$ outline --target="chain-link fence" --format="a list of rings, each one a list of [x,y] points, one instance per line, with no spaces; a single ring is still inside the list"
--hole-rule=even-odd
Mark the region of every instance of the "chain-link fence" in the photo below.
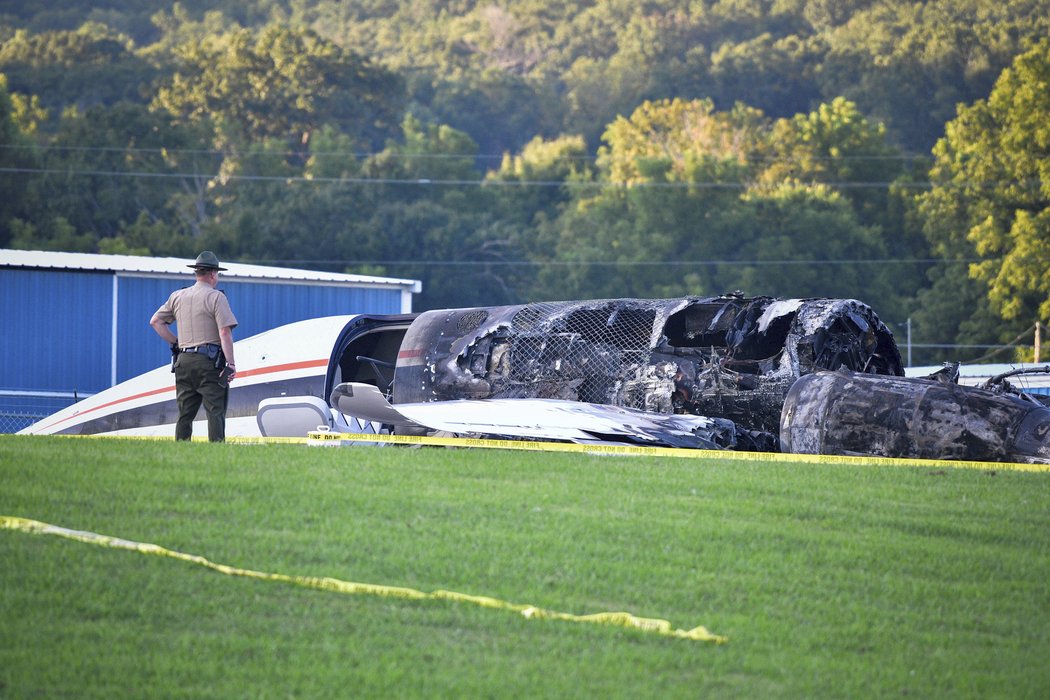
[[[87,396],[61,392],[8,392],[0,391],[0,433],[15,433],[52,414]]]

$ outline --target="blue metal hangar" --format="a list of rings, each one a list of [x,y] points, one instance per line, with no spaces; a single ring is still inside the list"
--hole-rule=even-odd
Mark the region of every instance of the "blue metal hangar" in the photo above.
[[[0,250],[0,432],[14,432],[68,404],[171,361],[169,350],[148,324],[150,317],[175,289],[193,284],[192,259],[12,250]],[[233,335],[238,340],[292,322],[315,317],[348,314],[411,314],[413,295],[421,292],[421,281],[232,263],[219,259],[227,271],[221,274],[219,286],[228,296],[239,323]]]

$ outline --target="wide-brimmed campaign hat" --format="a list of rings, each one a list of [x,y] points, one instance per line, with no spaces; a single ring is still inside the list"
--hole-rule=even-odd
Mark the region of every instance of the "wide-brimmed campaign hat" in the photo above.
[[[212,251],[202,251],[194,263],[187,266],[199,270],[211,270],[226,271],[226,268],[220,267],[218,258]]]

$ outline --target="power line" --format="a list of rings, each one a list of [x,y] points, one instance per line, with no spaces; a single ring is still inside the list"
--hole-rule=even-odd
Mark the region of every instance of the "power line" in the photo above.
[[[1028,346],[1021,344],[956,344],[934,343],[911,343],[911,348],[938,348],[942,349],[949,348],[988,349],[1002,350]]]
[[[695,182],[650,182],[551,180],[528,180],[433,178],[330,177],[302,175],[268,175],[100,170],[82,169],[0,167],[0,173],[155,179],[220,179],[228,181],[330,184],[393,185],[463,187],[563,187],[587,189],[623,188],[676,189],[726,189],[743,190],[755,187],[754,183],[709,181]],[[1013,180],[1004,181],[935,183],[930,181],[872,181],[868,182],[852,181],[822,182],[818,181],[804,184],[841,189],[886,189],[894,186],[910,189],[929,189],[936,186],[947,187],[1001,187],[1005,185],[1038,187],[1042,184],[1035,179],[1021,181]]]
[[[377,157],[420,160],[501,160],[506,157],[519,157],[522,153],[475,154],[410,153],[393,151],[295,151],[291,150],[277,151],[240,151],[232,152],[219,149],[201,149],[158,146],[154,147],[86,146],[47,144],[0,144],[0,149],[15,150],[26,150],[38,152],[133,153],[164,155],[212,155],[221,157],[234,156],[239,158],[256,157],[278,157],[327,156],[364,159]],[[932,155],[902,154],[883,154],[791,157],[767,155],[752,155],[745,162],[780,163],[819,162],[886,161],[930,161]],[[556,161],[582,161],[593,162],[598,160],[598,155],[564,155],[550,159]]]
[[[950,260],[938,258],[843,259],[821,260],[683,260],[627,261],[587,260],[563,261],[495,260],[466,260],[456,261],[424,260],[393,260],[279,259],[249,259],[234,261],[239,263],[268,265],[293,263],[297,265],[307,264],[351,266],[356,265],[405,265],[439,267],[464,266],[544,267],[591,266],[603,267],[734,266],[855,265],[927,264],[970,264],[994,259],[968,259]]]
[[[220,178],[226,181],[301,183],[402,185],[432,186],[525,186],[562,187],[567,186],[600,187],[627,183],[551,181],[441,179],[425,178],[334,177],[282,175],[262,175],[166,172],[89,170],[76,170],[44,168],[20,168],[0,167],[0,173],[27,174],[42,174],[74,176],[114,177],[157,179]],[[739,187],[738,183],[705,183],[710,187]],[[651,186],[677,187],[680,183],[647,183]]]
[[[1033,324],[1019,334],[1007,344],[1000,346],[991,346],[997,348],[970,362],[977,363],[983,362],[993,357],[1003,351],[1015,348],[1020,342],[1023,339],[1035,330],[1037,324]]]

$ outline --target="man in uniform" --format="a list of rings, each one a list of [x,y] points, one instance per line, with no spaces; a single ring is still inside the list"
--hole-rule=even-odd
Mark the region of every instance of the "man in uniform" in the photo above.
[[[225,294],[217,289],[218,273],[224,270],[213,252],[204,250],[190,267],[195,270],[196,282],[193,286],[176,290],[151,318],[150,324],[161,338],[168,342],[176,355],[173,366],[179,415],[176,426],[176,440],[189,440],[192,435],[192,423],[203,401],[207,413],[209,441],[220,442],[225,440],[225,421],[229,384],[235,373],[232,329],[238,325]],[[177,324],[178,337],[168,328],[173,321]]]

